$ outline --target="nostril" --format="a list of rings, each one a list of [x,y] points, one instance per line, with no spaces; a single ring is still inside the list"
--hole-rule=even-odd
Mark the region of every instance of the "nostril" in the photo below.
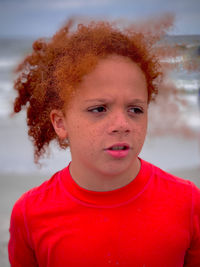
[[[110,132],[112,133],[116,133],[123,134],[123,133],[128,134],[130,131],[130,129],[124,129],[123,127],[118,129],[114,129]]]

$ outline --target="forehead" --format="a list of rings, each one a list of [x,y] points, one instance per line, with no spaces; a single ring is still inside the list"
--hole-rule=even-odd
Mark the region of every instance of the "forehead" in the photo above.
[[[83,77],[81,82],[79,86],[80,91],[82,89],[92,88],[94,89],[99,87],[104,88],[109,90],[109,86],[114,86],[118,87],[119,86],[130,87],[134,88],[139,87],[139,88],[143,87],[147,88],[145,76],[140,67],[136,63],[131,61],[129,58],[118,56],[113,55],[99,61],[94,69],[88,74]]]
[[[114,76],[113,75],[121,73],[123,75],[117,75],[118,79],[124,77],[125,79],[129,79],[135,75],[137,71],[137,75],[141,76],[145,76],[144,75],[142,71],[138,65],[129,59],[130,58],[114,55],[113,55],[104,59],[100,59],[94,69],[88,74],[84,76],[82,82],[87,81],[91,81],[96,78],[100,79],[105,82],[109,81],[109,79],[110,75]]]
[[[111,101],[115,101],[117,98],[122,100],[137,99],[141,99],[142,102],[147,102],[148,96],[146,81],[145,76],[139,66],[135,63],[126,58],[117,56],[113,56],[108,58],[99,60],[98,64],[96,66],[91,72],[83,77],[82,81],[77,88],[70,102],[73,103],[79,103],[90,100],[97,99],[106,99],[110,102]]]

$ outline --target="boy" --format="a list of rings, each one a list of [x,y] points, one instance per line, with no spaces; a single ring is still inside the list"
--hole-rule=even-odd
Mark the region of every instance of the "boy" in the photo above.
[[[22,106],[27,105],[27,123],[35,148],[35,158],[37,162],[51,140],[56,139],[62,148],[70,147],[72,160],[68,167],[58,172],[48,181],[24,194],[14,206],[11,218],[9,250],[9,258],[12,266],[116,266],[159,267],[200,266],[200,190],[192,183],[173,176],[146,162],[138,157],[146,137],[148,104],[155,97],[159,85],[160,69],[156,57],[152,54],[151,39],[133,31],[121,31],[104,22],[92,23],[87,26],[79,25],[77,31],[70,33],[71,21],[67,26],[61,29],[49,43],[37,41],[33,46],[34,50],[18,68],[22,73],[14,85],[19,94],[15,101],[15,112],[19,112]]]

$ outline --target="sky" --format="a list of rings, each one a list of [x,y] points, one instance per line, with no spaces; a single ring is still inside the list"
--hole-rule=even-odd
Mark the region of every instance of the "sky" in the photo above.
[[[172,12],[175,16],[175,24],[173,30],[171,30],[170,34],[176,34],[180,35],[185,34],[200,34],[200,0],[0,0],[0,37],[49,37],[61,26],[66,19],[73,15],[81,15],[92,18],[121,19],[128,19],[134,21],[136,21],[150,17],[154,17],[165,13]]]

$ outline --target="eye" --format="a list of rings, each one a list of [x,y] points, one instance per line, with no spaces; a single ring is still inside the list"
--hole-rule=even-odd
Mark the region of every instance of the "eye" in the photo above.
[[[128,112],[132,114],[132,113],[135,114],[143,114],[144,112],[142,108],[138,107],[130,107],[128,110]]]
[[[88,109],[89,112],[95,113],[99,113],[106,112],[106,108],[103,106],[96,106],[98,107],[93,107]]]

